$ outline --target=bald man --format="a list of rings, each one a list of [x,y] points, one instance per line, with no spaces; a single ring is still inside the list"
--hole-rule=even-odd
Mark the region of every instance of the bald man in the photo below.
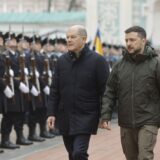
[[[69,160],[88,160],[88,154],[87,152],[91,135],[97,133],[97,131],[101,109],[101,98],[103,94],[105,86],[109,73],[109,68],[107,63],[103,57],[93,51],[90,50],[86,44],[87,34],[86,29],[80,25],[76,25],[69,28],[67,32],[67,41],[68,53],[63,55],[58,59],[57,64],[55,71],[55,76],[51,88],[51,93],[49,98],[48,117],[47,122],[49,128],[54,128],[56,122],[58,122],[60,133],[62,134],[64,143],[69,156]]]

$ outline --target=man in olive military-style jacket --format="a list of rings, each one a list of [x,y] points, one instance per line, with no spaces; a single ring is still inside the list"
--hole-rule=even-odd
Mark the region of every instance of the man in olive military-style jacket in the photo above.
[[[127,50],[123,52],[123,57],[113,68],[108,80],[105,93],[103,98],[102,113],[102,117],[101,127],[103,128],[110,129],[110,122],[114,104],[118,99],[118,122],[120,126],[121,132],[121,140],[123,151],[125,155],[127,160],[153,160],[154,157],[153,150],[156,143],[156,139],[158,132],[158,128],[160,124],[160,60],[158,56],[153,48],[147,44],[146,39],[146,33],[143,28],[138,26],[134,26],[126,30],[125,33],[126,46]]]

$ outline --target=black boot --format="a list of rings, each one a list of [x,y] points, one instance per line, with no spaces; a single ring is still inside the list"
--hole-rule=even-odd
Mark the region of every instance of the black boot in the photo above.
[[[4,153],[4,150],[0,150],[0,153]]]
[[[41,137],[40,138],[37,134],[36,136],[35,127],[29,127],[29,134],[28,138],[29,140],[37,142],[41,142],[45,141],[45,139]]]
[[[40,123],[40,136],[44,138],[54,138],[55,136],[55,135],[48,132],[46,127],[46,123]]]
[[[10,143],[9,136],[10,135],[2,135],[2,137],[1,148],[12,149],[20,148],[21,147],[17,145],[12,143],[11,141]]]
[[[17,139],[16,144],[23,145],[29,145],[33,144],[33,142],[25,138],[22,131],[16,131],[17,137]]]

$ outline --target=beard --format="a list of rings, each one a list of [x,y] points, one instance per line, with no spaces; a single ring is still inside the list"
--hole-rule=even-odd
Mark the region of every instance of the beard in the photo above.
[[[133,56],[141,53],[141,48],[133,49],[135,48],[128,47],[127,49],[129,54],[133,55]],[[130,53],[130,51],[131,51],[131,52]]]
[[[135,61],[137,56],[137,55],[141,54],[141,52],[142,48],[137,48],[135,49],[131,47],[129,47],[127,48],[129,55],[129,57],[133,60]]]
[[[135,50],[134,53],[135,55],[136,53],[136,55],[141,53],[141,48],[139,48]]]

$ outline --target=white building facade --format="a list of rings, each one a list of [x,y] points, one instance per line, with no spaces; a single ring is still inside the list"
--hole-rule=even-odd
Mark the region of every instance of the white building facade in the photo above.
[[[86,9],[85,6],[86,6],[83,0],[76,0],[73,5],[72,8],[71,12],[68,12],[70,5],[71,0],[17,0],[0,0],[0,31],[5,32],[9,31],[17,33],[24,31],[27,34],[31,34],[31,35],[35,33],[41,35],[51,33],[51,32],[64,35],[69,26],[73,25],[76,23],[80,24],[85,25],[85,13]],[[48,22],[43,20],[48,19]]]
[[[87,0],[87,23],[86,23],[88,30],[90,38],[93,39],[94,36],[96,31],[97,27],[98,26],[101,32],[101,37],[103,41],[114,44],[124,44],[124,31],[129,27],[134,25],[138,25],[143,27],[147,30],[148,39],[151,40],[154,45],[159,47],[160,45],[160,30],[159,32],[160,24],[159,18],[160,16],[160,0],[111,0],[113,1],[107,0],[96,0],[91,2],[91,0]]]
[[[67,11],[69,7],[71,0],[0,0],[0,12],[34,12],[47,12],[49,6],[47,5],[50,5],[50,10],[51,12],[58,11]],[[73,10],[85,10],[86,6],[84,0],[76,0],[72,9]]]
[[[49,9],[52,15],[57,12],[61,12],[68,11],[71,0],[26,0],[28,1],[20,0],[0,0],[0,30],[5,32],[9,30],[9,24],[11,27],[13,32],[21,32],[23,26],[26,32],[37,32],[41,34],[52,31],[61,30],[65,32],[68,27],[75,24],[79,24],[86,25],[88,31],[89,39],[94,39],[97,27],[99,27],[101,34],[102,41],[105,41],[109,43],[118,44],[124,44],[124,30],[131,26],[135,25],[139,25],[145,28],[147,32],[148,38],[152,41],[155,46],[160,46],[160,31],[159,33],[160,23],[159,19],[160,15],[160,0],[76,0],[74,4],[73,11],[80,11],[87,12],[86,18],[82,17],[86,15],[80,13],[80,17],[76,17],[74,21],[74,17],[72,21],[65,20],[60,22],[61,17],[57,18],[57,21],[53,21],[52,23],[28,23],[22,23],[2,21],[1,20],[4,13],[36,13],[36,14],[41,13],[47,13]],[[19,19],[19,17],[16,18]]]

